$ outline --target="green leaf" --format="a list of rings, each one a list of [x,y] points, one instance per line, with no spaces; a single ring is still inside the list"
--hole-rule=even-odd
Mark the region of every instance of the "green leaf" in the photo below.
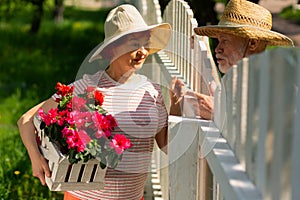
[[[108,159],[109,166],[112,168],[116,168],[116,166],[117,166],[120,159],[120,155],[119,154],[111,153],[109,154],[107,159]]]
[[[101,169],[102,169],[106,168],[107,164],[106,159],[101,159],[100,164]]]

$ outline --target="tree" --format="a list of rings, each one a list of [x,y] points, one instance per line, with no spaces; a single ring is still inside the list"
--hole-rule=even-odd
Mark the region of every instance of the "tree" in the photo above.
[[[34,6],[33,15],[31,23],[31,27],[30,32],[33,33],[37,33],[40,27],[41,22],[43,14],[44,11],[43,6],[45,0],[26,0],[28,1]]]
[[[5,20],[10,19],[10,17],[14,15],[19,10],[24,9],[26,6],[31,5],[30,7],[32,10],[32,17],[31,22],[30,33],[36,33],[39,31],[42,19],[44,12],[44,7],[45,3],[50,1],[44,0],[0,0],[1,1],[0,6],[0,18],[1,20]],[[53,17],[54,21],[57,22],[61,22],[63,19],[64,6],[63,5],[63,0],[54,0]]]
[[[33,17],[32,19],[30,32],[33,33],[37,33],[39,30],[43,15],[44,11],[43,7],[44,7],[45,0],[26,0],[29,2],[34,6]],[[55,22],[61,22],[63,19],[63,10],[64,12],[63,0],[54,0],[54,2],[53,17]]]
[[[63,0],[54,0],[54,4],[53,15],[54,21],[58,23],[62,21],[63,21],[63,13],[64,11]]]

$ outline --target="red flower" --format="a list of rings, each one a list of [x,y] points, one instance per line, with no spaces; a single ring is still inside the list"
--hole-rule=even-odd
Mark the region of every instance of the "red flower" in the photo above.
[[[104,96],[100,91],[96,90],[94,91],[95,105],[100,105],[101,107],[104,101]]]
[[[109,125],[111,129],[114,129],[112,128],[117,126],[117,123],[114,117],[110,114],[109,114],[107,115],[106,116],[107,121],[108,120],[110,125]]]
[[[40,117],[41,117],[41,119],[45,122],[46,126],[50,126],[52,124],[56,123],[57,119],[57,113],[58,109],[57,108],[53,109],[53,108],[48,111],[48,114],[45,114],[42,109],[41,107],[38,112]]]
[[[56,95],[57,94],[62,96],[66,96],[68,94],[72,94],[74,89],[74,86],[71,86],[65,85],[59,82],[58,81],[55,87],[55,89],[57,89]]]
[[[123,135],[119,134],[115,134],[115,135],[110,144],[111,148],[114,148],[117,154],[122,154],[124,150],[125,150],[131,147],[131,144],[129,139],[128,139]]]

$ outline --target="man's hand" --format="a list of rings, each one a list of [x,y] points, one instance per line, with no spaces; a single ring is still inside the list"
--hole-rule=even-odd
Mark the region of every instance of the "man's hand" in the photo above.
[[[213,119],[214,111],[214,97],[212,96],[210,96],[191,91],[187,91],[185,95],[188,95],[193,97],[195,98],[188,98],[187,101],[194,109],[194,110],[196,114],[197,115],[204,119]]]

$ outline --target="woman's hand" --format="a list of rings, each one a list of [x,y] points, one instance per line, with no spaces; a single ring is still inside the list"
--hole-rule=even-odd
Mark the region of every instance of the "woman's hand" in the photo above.
[[[170,115],[173,115],[180,116],[182,112],[181,110],[182,108],[182,103],[184,92],[184,86],[183,82],[175,77],[171,80],[170,84],[170,88],[169,91],[171,103],[170,111]]]
[[[40,181],[42,185],[46,185],[45,178],[45,176],[50,177],[51,177],[51,173],[49,168],[48,163],[44,157],[40,154],[30,157],[32,166],[32,175],[35,177],[39,178]]]
[[[38,112],[39,108],[43,108],[43,110],[47,112],[49,109],[57,107],[57,103],[51,98],[35,106],[29,110],[24,114],[22,116],[18,121],[18,126],[21,138],[30,158],[32,166],[32,170],[33,176],[34,176],[40,179],[41,183],[41,184],[45,185],[45,175],[50,178],[51,173],[47,162],[41,153],[40,153],[38,145],[36,139],[36,130],[33,121],[34,117]]]

